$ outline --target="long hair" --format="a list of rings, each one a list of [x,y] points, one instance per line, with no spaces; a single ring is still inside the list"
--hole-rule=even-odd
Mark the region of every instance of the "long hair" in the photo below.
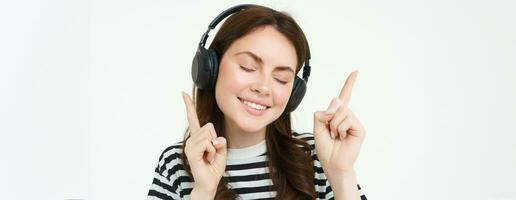
[[[316,194],[314,184],[314,173],[313,164],[310,154],[311,150],[307,142],[293,137],[292,136],[290,113],[283,113],[280,117],[266,126],[266,140],[268,161],[267,163],[270,173],[270,177],[273,183],[273,189],[278,192],[276,199],[316,199]],[[220,59],[233,42],[259,27],[268,26],[273,26],[277,31],[281,33],[292,43],[296,50],[297,62],[296,74],[301,69],[305,59],[307,50],[306,39],[301,29],[292,17],[285,13],[276,11],[266,7],[256,5],[238,12],[229,17],[220,28],[213,40],[209,48],[214,50]],[[198,118],[201,126],[209,122],[213,123],[218,136],[225,136],[224,125],[224,116],[216,102],[214,90],[200,90],[194,86],[193,91]],[[227,180],[223,177],[219,183],[216,194],[215,199],[234,199],[238,196],[227,186]],[[192,177],[185,152],[181,155],[185,169],[189,174]],[[182,145],[186,144],[187,135],[185,132],[185,139]]]

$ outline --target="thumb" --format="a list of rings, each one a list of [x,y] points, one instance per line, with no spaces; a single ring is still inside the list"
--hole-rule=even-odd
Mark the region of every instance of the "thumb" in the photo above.
[[[216,150],[215,161],[222,160],[225,162],[227,155],[227,142],[225,138],[223,137],[219,137],[212,139],[212,143],[214,146]]]

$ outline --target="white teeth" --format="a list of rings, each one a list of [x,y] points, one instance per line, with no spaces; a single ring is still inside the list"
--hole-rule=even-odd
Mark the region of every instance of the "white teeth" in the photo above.
[[[250,107],[258,110],[262,110],[266,109],[266,106],[260,105],[261,104],[256,104],[256,103],[243,100],[241,101],[246,104],[246,105]]]

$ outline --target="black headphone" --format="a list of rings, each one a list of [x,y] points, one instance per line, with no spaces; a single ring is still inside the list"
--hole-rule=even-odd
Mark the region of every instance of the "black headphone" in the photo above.
[[[210,90],[215,87],[219,66],[219,60],[215,51],[211,49],[207,49],[204,47],[210,30],[214,29],[218,23],[228,16],[235,13],[255,5],[251,4],[244,4],[232,7],[224,11],[220,14],[210,23],[207,31],[203,35],[200,42],[195,56],[192,62],[192,79],[197,87],[202,90]],[[293,89],[286,107],[284,113],[288,113],[293,111],[298,107],[306,92],[306,86],[310,74],[311,68],[309,64],[310,56],[310,51],[307,43],[307,49],[306,56],[303,68],[303,78],[296,76],[293,85]],[[272,10],[276,12],[278,11]]]

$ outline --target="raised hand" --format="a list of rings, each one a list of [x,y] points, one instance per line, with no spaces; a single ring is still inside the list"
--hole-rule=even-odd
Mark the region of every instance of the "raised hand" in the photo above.
[[[334,98],[326,111],[318,111],[314,113],[314,135],[316,151],[317,155],[326,174],[332,176],[338,176],[338,174],[343,174],[349,171],[354,171],[353,166],[359,154],[361,146],[364,140],[365,134],[365,130],[363,126],[354,114],[348,107],[353,86],[357,76],[358,72],[354,70],[348,77],[342,89],[338,98]],[[330,179],[333,177],[327,177]]]
[[[215,194],[217,186],[221,178],[225,171],[227,154],[226,139],[223,137],[218,137],[212,123],[206,123],[204,126],[200,127],[194,104],[190,96],[183,92],[182,94],[186,109],[189,126],[190,135],[186,142],[185,152],[188,160],[195,183],[191,196],[194,200],[194,196],[203,197],[198,199],[205,199],[206,196],[211,196],[211,199]]]

